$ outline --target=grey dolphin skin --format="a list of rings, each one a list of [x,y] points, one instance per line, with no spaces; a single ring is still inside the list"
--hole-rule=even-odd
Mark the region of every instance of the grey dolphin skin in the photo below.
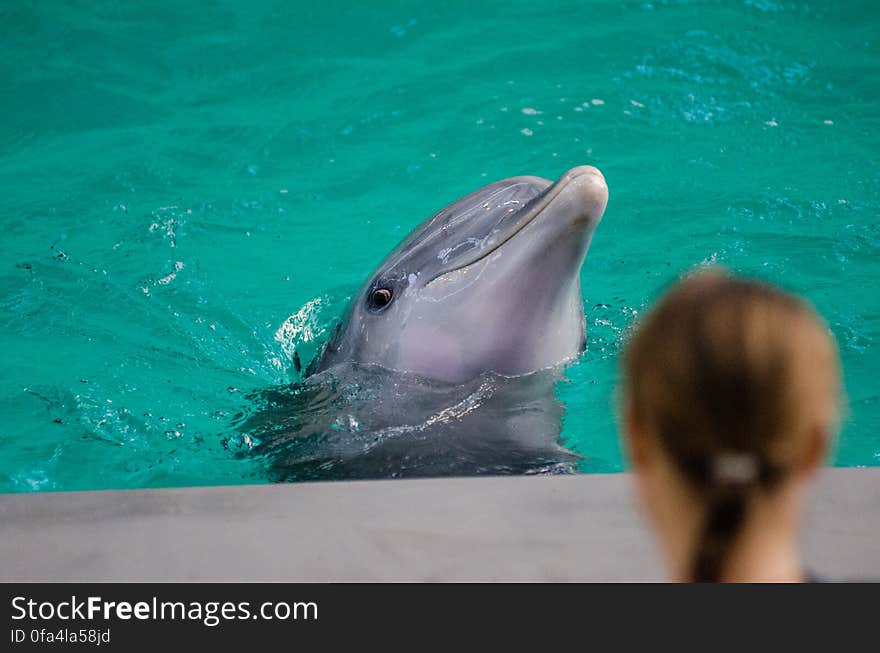
[[[387,369],[417,373],[427,378],[456,382],[466,381],[482,373],[521,374],[552,366],[578,355],[583,350],[585,339],[583,303],[580,285],[580,269],[609,197],[603,175],[593,166],[581,166],[568,171],[555,184],[540,177],[516,177],[493,183],[449,205],[423,223],[387,257],[356,294],[344,324],[327,345],[317,365],[318,372],[346,360],[379,365]]]
[[[272,480],[292,480],[571,472],[580,457],[563,447],[559,438],[564,410],[553,389],[562,376],[561,364],[577,356],[585,347],[585,322],[579,272],[609,197],[604,177],[596,168],[583,165],[567,172],[555,183],[539,177],[515,177],[488,185],[447,206],[416,228],[374,271],[354,296],[342,322],[311,365],[303,382],[254,394],[255,411],[239,417],[240,438],[227,446],[265,459]]]

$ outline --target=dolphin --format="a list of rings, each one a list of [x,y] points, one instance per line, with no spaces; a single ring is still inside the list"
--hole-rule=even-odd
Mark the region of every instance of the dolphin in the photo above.
[[[559,437],[564,409],[553,391],[563,364],[584,352],[586,337],[580,270],[609,198],[603,173],[589,165],[567,171],[555,182],[539,177],[519,176],[492,183],[448,205],[423,222],[380,263],[354,295],[343,319],[308,367],[304,381],[253,394],[254,409],[237,416],[239,437],[228,440],[230,449],[263,457],[272,481],[419,476],[572,472],[579,456],[563,447]]]
[[[515,376],[549,367],[577,356],[585,348],[585,321],[579,271],[607,204],[608,192],[604,176],[593,166],[580,166],[568,171],[555,183],[539,177],[514,177],[488,185],[443,208],[414,230],[370,275],[355,296],[344,322],[327,344],[312,370],[321,371],[346,361],[375,365],[454,383],[466,381],[486,371]]]

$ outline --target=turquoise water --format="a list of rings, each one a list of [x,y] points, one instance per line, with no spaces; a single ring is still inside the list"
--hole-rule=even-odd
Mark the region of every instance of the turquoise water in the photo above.
[[[4,2],[0,7],[3,58],[0,62],[0,224],[3,230],[0,276],[0,424],[0,489],[4,492],[265,482],[256,465],[225,447],[249,391],[296,380],[291,351],[313,352],[366,274],[408,231],[436,209],[487,182],[522,173],[555,178],[573,165],[594,164],[605,172],[612,197],[582,272],[590,348],[557,389],[566,409],[563,437],[582,456],[581,471],[616,471],[624,466],[616,438],[612,395],[622,330],[676,275],[695,263],[718,262],[806,294],[829,321],[841,347],[850,407],[832,462],[841,466],[880,465],[880,300],[876,284],[880,276],[880,5],[874,2],[467,2],[301,3],[254,0],[235,3]]]

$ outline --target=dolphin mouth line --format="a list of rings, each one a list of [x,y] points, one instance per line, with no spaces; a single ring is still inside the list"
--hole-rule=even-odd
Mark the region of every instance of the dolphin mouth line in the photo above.
[[[534,200],[536,204],[523,215],[500,240],[487,249],[476,252],[461,263],[437,273],[425,283],[426,287],[442,276],[464,269],[486,258],[505,244],[539,216],[553,201],[568,184],[581,176],[594,173],[584,170],[572,175],[565,175]]]

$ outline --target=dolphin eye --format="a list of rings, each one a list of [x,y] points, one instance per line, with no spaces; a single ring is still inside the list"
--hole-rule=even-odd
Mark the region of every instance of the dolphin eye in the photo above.
[[[387,288],[378,288],[373,290],[370,296],[371,307],[379,309],[384,307],[390,303],[393,295],[391,289]]]

